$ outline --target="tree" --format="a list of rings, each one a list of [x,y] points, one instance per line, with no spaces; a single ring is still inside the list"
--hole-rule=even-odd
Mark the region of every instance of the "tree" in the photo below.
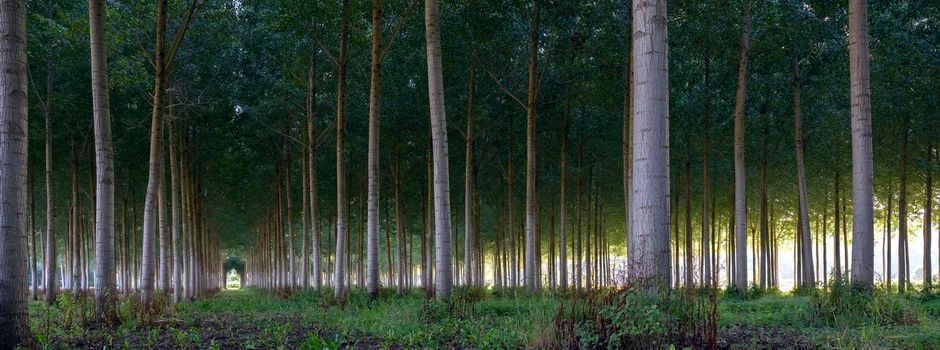
[[[317,171],[316,152],[318,144],[316,129],[317,63],[317,49],[313,49],[310,54],[307,75],[307,89],[305,109],[307,116],[307,132],[306,145],[308,156],[307,163],[308,179],[308,192],[310,230],[309,234],[312,242],[311,248],[313,261],[311,267],[313,278],[312,284],[318,292],[322,286],[321,243],[318,216],[317,183]],[[311,274],[307,273],[304,278],[309,279]],[[310,259],[304,255],[305,261]]]
[[[153,61],[154,69],[154,89],[152,97],[152,105],[148,181],[144,210],[143,232],[142,236],[143,244],[141,255],[141,300],[143,307],[141,311],[146,314],[151,313],[154,284],[154,272],[153,259],[155,239],[154,231],[161,228],[157,226],[159,199],[160,195],[163,191],[163,175],[165,171],[163,149],[163,117],[164,109],[165,81],[177,51],[188,28],[198,8],[199,0],[193,0],[184,21],[180,26],[172,43],[167,47],[165,40],[167,28],[167,0],[157,0],[156,39],[155,57]],[[164,250],[168,250],[169,246],[164,246]]]
[[[652,1],[634,0],[632,12],[632,61],[634,65],[634,83],[632,87],[633,118],[631,127],[633,156],[632,161],[633,176],[631,180],[630,211],[631,226],[629,230],[636,240],[630,244],[629,261],[629,278],[634,282],[644,284],[647,291],[654,296],[660,285],[668,288],[671,284],[671,267],[669,243],[670,220],[669,215],[669,160],[668,59],[666,47],[667,37],[667,5],[665,0]]]
[[[735,267],[734,285],[739,293],[743,293],[747,287],[747,230],[745,181],[744,134],[744,118],[747,80],[747,70],[750,46],[751,22],[751,2],[747,0],[743,17],[743,27],[741,36],[734,123],[734,168],[735,198],[734,202],[735,238]]]
[[[105,0],[89,0],[89,14],[91,58],[91,71],[95,140],[96,175],[95,266],[95,317],[97,321],[113,322],[117,315],[116,304],[117,298],[114,240],[114,172],[109,97],[105,27]]]
[[[340,48],[338,61],[337,84],[336,142],[336,220],[335,233],[336,241],[334,276],[334,299],[341,300],[345,295],[345,282],[346,228],[347,222],[345,184],[345,149],[344,145],[345,129],[346,68],[348,39],[349,0],[343,0],[340,36]]]
[[[451,248],[451,230],[449,181],[447,131],[444,103],[443,76],[441,57],[440,17],[437,0],[425,0],[425,34],[428,77],[428,87],[432,140],[433,168],[433,183],[436,275],[435,284],[437,298],[441,298],[449,294],[453,285],[453,269]]]
[[[27,253],[26,201],[28,128],[27,123],[28,104],[27,94],[26,9],[26,0],[0,2],[0,72],[0,160],[0,207],[0,274],[0,330],[0,348],[12,349],[18,346],[32,347],[33,341],[28,322]]]
[[[378,296],[378,282],[379,278],[378,263],[378,234],[379,212],[379,176],[378,172],[379,156],[379,117],[381,104],[380,100],[382,56],[382,7],[381,0],[372,0],[372,33],[371,46],[372,62],[370,74],[369,114],[368,129],[368,192],[367,209],[368,213],[367,228],[367,287],[369,294],[373,297]]]
[[[538,0],[534,0],[530,28],[530,37],[528,51],[528,82],[526,110],[527,114],[527,125],[526,138],[527,142],[526,165],[526,256],[526,264],[525,268],[526,278],[526,289],[530,294],[537,292],[540,279],[536,260],[540,258],[536,251],[537,242],[536,221],[539,212],[536,200],[536,167],[535,144],[535,105],[538,91],[537,84],[537,57],[539,30],[539,21],[540,9]]]
[[[808,288],[815,287],[816,283],[814,265],[812,259],[809,211],[808,196],[806,186],[806,173],[804,163],[804,148],[802,132],[803,121],[802,116],[799,64],[795,58],[791,59],[792,81],[792,88],[794,115],[794,139],[797,167],[798,189],[799,203],[798,207],[801,241],[803,244],[801,251],[802,280],[800,282],[801,287]]]
[[[853,236],[851,281],[853,285],[868,290],[872,290],[874,278],[873,257],[874,236],[873,231],[873,169],[869,64],[867,4],[865,0],[849,0],[849,59],[852,144],[853,192]]]
[[[47,63],[46,96],[46,105],[44,109],[45,117],[44,134],[45,148],[45,173],[46,195],[46,222],[45,243],[44,264],[43,272],[45,291],[45,303],[50,306],[55,303],[58,289],[57,273],[56,262],[57,264],[56,245],[56,241],[54,233],[54,224],[55,200],[53,183],[52,156],[52,130],[51,126],[52,112],[52,72],[51,63]]]

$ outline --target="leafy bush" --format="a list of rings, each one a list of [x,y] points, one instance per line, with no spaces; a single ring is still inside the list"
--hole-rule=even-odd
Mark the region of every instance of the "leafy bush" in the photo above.
[[[599,290],[585,295],[583,299],[574,298],[568,303],[561,306],[556,314],[555,321],[556,343],[551,347],[560,348],[613,349],[634,348],[638,346],[656,348],[672,344],[687,344],[702,347],[714,346],[717,336],[717,290],[696,289],[672,290],[661,288],[659,296],[652,296],[640,289],[628,287],[617,290]]]

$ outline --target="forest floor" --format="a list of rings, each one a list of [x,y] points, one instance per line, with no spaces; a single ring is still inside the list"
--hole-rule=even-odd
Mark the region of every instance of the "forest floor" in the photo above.
[[[132,317],[136,310],[131,298],[122,299],[119,310],[123,323],[116,327],[100,327],[88,321],[92,302],[69,296],[60,299],[59,305],[51,308],[35,302],[30,307],[32,328],[40,343],[51,349],[286,349],[463,348],[479,349],[568,347],[559,345],[557,332],[565,317],[560,311],[571,296],[510,297],[491,292],[480,293],[465,303],[438,304],[426,301],[423,291],[415,290],[402,297],[395,296],[393,290],[384,290],[375,301],[359,291],[353,292],[344,306],[332,305],[327,293],[302,292],[289,295],[245,289],[225,291],[213,297],[180,304],[164,316],[147,323]],[[940,295],[918,293],[901,296],[887,293],[868,301],[866,313],[840,312],[839,307],[855,307],[852,302],[834,303],[835,298],[815,296],[794,296],[775,293],[751,294],[747,298],[718,296],[716,347],[729,349],[892,348],[917,349],[940,349]],[[577,341],[585,348],[604,348],[589,333],[576,326]]]

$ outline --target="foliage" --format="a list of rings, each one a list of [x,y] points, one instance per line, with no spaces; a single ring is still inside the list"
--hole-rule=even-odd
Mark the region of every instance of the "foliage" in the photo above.
[[[254,289],[226,291],[215,297],[179,304],[174,313],[146,325],[136,319],[137,312],[121,311],[122,324],[115,328],[99,327],[93,324],[69,323],[63,303],[50,307],[38,302],[30,304],[31,326],[40,343],[61,348],[152,348],[164,343],[181,348],[288,348],[333,349],[340,347],[367,348],[572,348],[624,348],[634,341],[654,339],[664,346],[705,348],[702,328],[716,324],[718,348],[747,343],[753,348],[930,348],[940,344],[940,299],[933,294],[885,295],[879,289],[871,298],[868,314],[833,321],[817,320],[839,316],[834,307],[845,313],[860,302],[834,300],[847,296],[840,285],[834,294],[822,289],[813,297],[767,293],[757,298],[742,298],[729,294],[714,295],[712,290],[676,290],[653,298],[636,290],[603,289],[585,293],[572,292],[549,297],[505,297],[488,290],[457,290],[451,304],[472,305],[472,313],[465,307],[446,308],[447,303],[428,301],[421,290],[411,290],[399,298],[393,289],[383,289],[375,300],[362,290],[352,289],[345,307],[321,305],[320,296],[331,291],[302,290],[285,299],[274,293]],[[134,310],[134,295],[120,298],[119,310]],[[68,302],[75,315],[81,302],[76,299]],[[711,311],[713,296],[717,304],[717,312]],[[89,301],[84,312],[91,313]],[[869,323],[860,317],[873,317]]]
[[[878,290],[871,291],[859,290],[842,279],[833,279],[826,290],[820,289],[811,296],[807,317],[809,321],[818,323],[827,326],[836,326],[841,327],[871,325],[898,326],[912,326],[920,323],[923,318],[922,311],[914,307],[912,302],[903,296]]]
[[[555,315],[555,333],[558,341],[552,347],[561,348],[633,348],[640,344],[660,347],[676,343],[704,346],[715,342],[717,335],[717,302],[715,290],[698,290],[692,289],[672,291],[666,289],[657,296],[651,296],[641,289],[628,287],[619,289],[603,289],[589,292],[583,296],[573,296],[571,301],[561,306]]]

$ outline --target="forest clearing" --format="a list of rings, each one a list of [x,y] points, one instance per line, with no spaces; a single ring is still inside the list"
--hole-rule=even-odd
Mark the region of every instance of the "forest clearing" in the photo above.
[[[940,228],[933,216],[940,194],[934,182],[940,172],[940,2],[919,0],[502,0],[480,1],[396,0],[0,0],[0,349],[940,349]]]

